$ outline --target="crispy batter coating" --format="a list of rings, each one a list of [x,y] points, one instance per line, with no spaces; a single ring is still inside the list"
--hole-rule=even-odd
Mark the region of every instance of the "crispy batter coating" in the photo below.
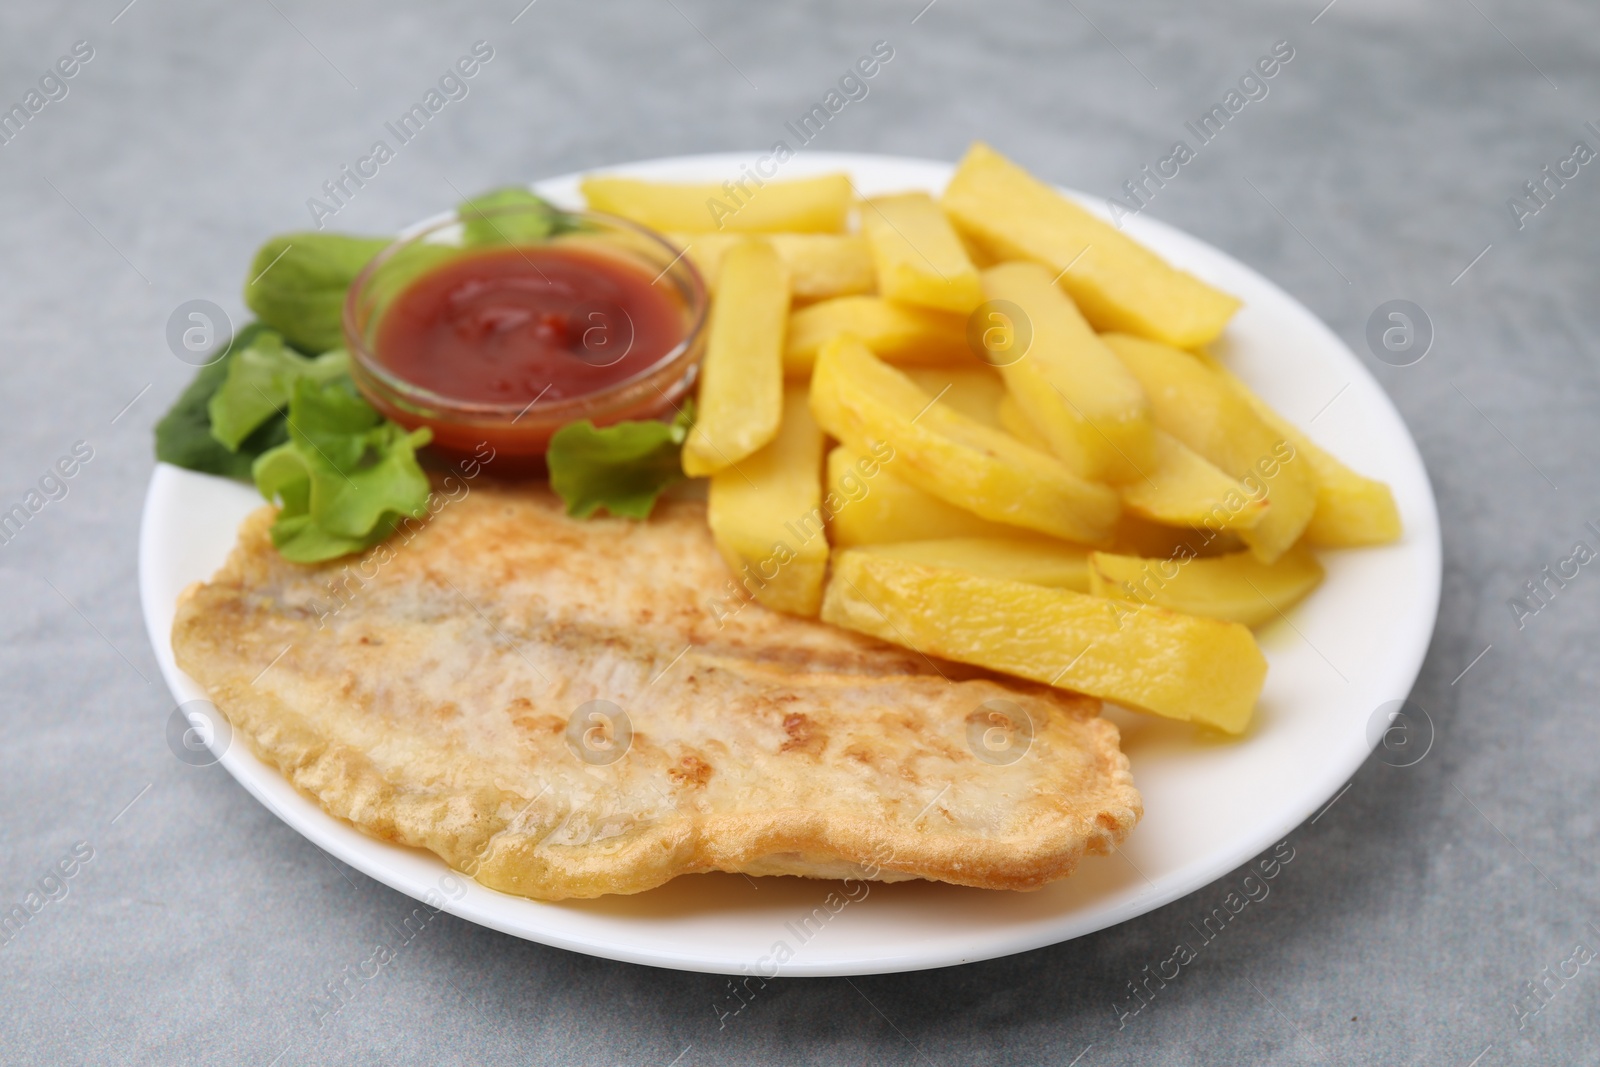
[[[428,849],[489,887],[533,898],[556,899],[645,891],[681,874],[713,870],[822,877],[924,878],[988,888],[1030,889],[1069,875],[1085,852],[1104,854],[1130,831],[1143,811],[1115,730],[1090,699],[973,672],[808,620],[779,615],[737,595],[707,530],[703,503],[667,500],[649,522],[569,519],[545,488],[478,485],[419,529],[402,533],[359,559],[311,567],[284,562],[269,541],[270,507],[249,517],[229,561],[213,579],[185,590],[173,628],[177,663],[203,686],[254,750],[329,811],[379,839]],[[1023,711],[1033,730],[993,733],[995,707],[1015,719]],[[626,712],[631,738],[612,707]]]

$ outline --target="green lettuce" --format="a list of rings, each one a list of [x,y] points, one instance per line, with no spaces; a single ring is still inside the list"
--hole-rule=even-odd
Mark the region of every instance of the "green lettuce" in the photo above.
[[[155,427],[156,456],[158,460],[189,469],[245,481],[251,480],[251,467],[255,457],[287,440],[287,430],[281,417],[263,423],[251,432],[232,450],[212,435],[210,402],[226,381],[232,363],[241,352],[251,347],[266,328],[258,323],[251,323],[241,329],[224,355],[201,367],[193,380]]]
[[[357,393],[346,377],[322,382],[303,376],[294,382],[286,421],[290,440],[256,459],[252,472],[258,489],[266,499],[280,503],[280,512],[270,532],[275,546],[285,558],[298,563],[314,563],[365,550],[387,538],[401,519],[426,517],[430,486],[414,452],[432,438],[427,428],[409,432],[383,417]]]
[[[320,353],[343,345],[342,313],[348,287],[368,262],[391,242],[389,238],[369,238],[330,233],[302,232],[277,235],[262,245],[253,259],[244,292],[245,303],[261,322],[278,331],[291,346],[305,353]]]
[[[415,453],[432,435],[426,428],[410,433],[384,418],[357,393],[346,372],[346,355],[338,349],[313,359],[292,351],[276,332],[253,323],[241,331],[225,355],[204,367],[157,427],[157,458],[183,467],[254,482],[265,498],[282,505],[271,535],[282,556],[294,562],[313,563],[364,550],[387,538],[404,517],[426,515],[430,486]]]
[[[235,345],[230,357],[224,381],[207,404],[211,434],[231,451],[237,451],[246,439],[263,424],[279,416],[288,403],[296,381],[302,377],[321,382],[348,373],[348,355],[340,348],[313,359],[301,356],[286,346],[281,335],[271,330],[261,330],[244,346]]]
[[[648,518],[660,493],[685,477],[679,455],[694,418],[692,401],[671,423],[656,421],[628,421],[597,429],[589,419],[565,425],[551,437],[546,458],[551,487],[567,506],[568,515],[586,519],[602,507],[619,516],[637,519]]]
[[[471,198],[458,206],[457,213],[464,223],[463,243],[471,247],[512,243],[535,243],[573,228],[567,215],[525,188],[512,186],[493,190]],[[536,210],[497,216],[492,215],[494,210],[527,206]]]
[[[343,308],[351,282],[390,239],[303,231],[275,236],[260,247],[250,267],[244,301],[260,320],[241,329],[226,352],[200,371],[155,428],[157,459],[185,468],[254,482],[264,496],[281,504],[271,536],[284,558],[308,564],[367,549],[388,537],[401,520],[425,515],[430,487],[415,452],[432,437],[426,429],[408,433],[362,400],[348,376],[348,358],[343,351]],[[671,422],[633,422],[597,429],[587,421],[565,427],[552,438],[548,458],[552,486],[575,516],[586,517],[603,508],[619,515],[645,519],[662,490],[684,477],[678,456],[693,416],[686,413]],[[524,188],[510,187],[486,192],[459,205],[465,247],[535,242],[576,228],[573,218]],[[398,253],[374,297],[381,307],[415,278],[461,252],[457,247],[424,243]],[[497,209],[520,206],[535,208],[512,217],[492,214]]]

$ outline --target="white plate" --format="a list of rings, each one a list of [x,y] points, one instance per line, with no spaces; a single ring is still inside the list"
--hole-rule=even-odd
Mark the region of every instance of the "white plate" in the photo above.
[[[1202,740],[1188,726],[1114,711],[1148,812],[1120,855],[1088,859],[1072,878],[1033,894],[1006,894],[921,882],[871,886],[870,895],[807,927],[801,925],[839,885],[793,878],[753,880],[734,875],[690,876],[641,895],[552,905],[504,895],[453,876],[433,854],[379,842],[327,814],[239,743],[228,745],[220,761],[241,784],[288,824],[337,858],[411,897],[443,896],[448,912],[513,935],[603,957],[671,968],[726,973],[772,968],[777,943],[788,945],[784,975],[851,975],[931,968],[1002,956],[1077,937],[1148,912],[1213,881],[1279,841],[1332,796],[1363,762],[1374,744],[1368,723],[1381,705],[1407,697],[1423,660],[1438,609],[1442,555],[1435,502],[1421,458],[1400,416],[1355,355],[1308,310],[1258,274],[1212,247],[1143,215],[1124,220],[1127,231],[1168,259],[1245,301],[1217,351],[1255,389],[1301,427],[1315,415],[1314,437],[1354,467],[1391,484],[1405,522],[1405,538],[1389,547],[1323,554],[1329,578],[1313,596],[1259,636],[1271,667],[1254,726],[1244,739],[1231,743]],[[210,577],[234,543],[236,526],[261,501],[248,486],[160,464],[149,488],[141,529],[140,574],[143,613],[165,677],[180,703],[205,695],[173,662],[169,638],[176,597],[188,583]],[[940,190],[953,169],[947,164],[883,157],[802,152],[782,169],[783,178],[845,169],[864,195],[911,188]],[[668,180],[724,180],[759,154],[664,159],[616,167],[619,173]],[[535,189],[562,204],[580,206],[575,175],[538,183]]]

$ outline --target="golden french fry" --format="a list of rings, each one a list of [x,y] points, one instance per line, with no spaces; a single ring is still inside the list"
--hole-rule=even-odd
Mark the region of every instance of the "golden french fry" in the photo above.
[[[1251,500],[1246,489],[1170,435],[1157,428],[1155,465],[1148,482],[1142,478],[1119,488],[1124,507],[1113,541],[1117,549],[1144,556],[1165,557],[1182,548],[1204,555],[1237,550],[1243,545],[1234,534],[1217,532],[1256,524],[1265,512],[1264,500]],[[998,417],[1002,428],[1033,447],[1046,451],[1049,447],[1009,393],[998,402]]]
[[[790,386],[784,393],[782,422],[775,439],[734,468],[725,469],[710,477],[707,517],[717,547],[728,564],[759,602],[775,610],[812,617],[818,613],[829,552],[821,522],[823,437],[811,414],[805,386]]]
[[[1119,330],[1188,349],[1216,339],[1240,304],[1236,299],[1175,268],[1107,222],[1101,220],[983,144],[975,143],[961,162],[940,203],[960,230],[1000,260],[1029,259],[1048,267],[1097,331]]]
[[[997,372],[985,365],[975,362],[974,366],[906,366],[901,368],[904,374],[925,392],[970,418],[992,428],[1003,429],[997,410],[1006,395],[1004,383]]]
[[[754,184],[666,183],[619,177],[589,176],[579,184],[590,209],[621,216],[663,232],[774,232],[843,233],[854,197],[851,183],[843,173],[796,180]]]
[[[791,314],[784,357],[785,374],[800,378],[811,374],[819,349],[826,343],[847,334],[858,338],[880,358],[898,364],[941,364],[972,360],[972,354],[966,343],[966,318],[942,311],[894,303],[875,296],[849,296],[823,301],[796,310]]]
[[[1274,621],[1321,584],[1325,571],[1312,553],[1299,544],[1270,564],[1263,563],[1248,551],[1205,559],[1180,556],[1155,559],[1095,552],[1088,557],[1089,593],[1237,623],[1254,628]]]
[[[1244,486],[1165,431],[1154,430],[1154,462],[1147,475],[1120,486],[1124,507],[1131,512],[1153,521],[1179,527],[1243,530],[1255,527],[1266,516],[1268,505],[1265,496],[1252,497]]]
[[[1154,456],[1148,474],[1118,487],[1125,510],[1116,539],[1118,545],[1163,546],[1155,554],[1165,555],[1175,544],[1214,540],[1217,531],[1254,526],[1266,512],[1265,499],[1252,499],[1247,489],[1169,434],[1153,428]],[[1048,451],[1048,443],[1009,393],[996,406],[1001,427],[1032,447]],[[1222,545],[1237,545],[1237,539],[1230,536]]]
[[[771,246],[759,240],[749,240],[726,252],[720,293],[711,309],[706,351],[700,369],[699,416],[682,449],[682,469],[691,476],[709,475],[739,462],[767,444],[777,433],[781,416],[783,389],[782,355],[788,312],[788,273]]]
[[[1011,262],[992,267],[982,274],[983,293],[988,301],[1008,303],[1023,320],[1008,326],[1028,337],[1023,353],[997,361],[1009,392],[1057,457],[1081,477],[1120,484],[1140,479],[1153,466],[1154,448],[1149,408],[1138,380],[1096,335],[1072,301],[1054,283],[1049,271],[1035,262]]]
[[[1015,397],[1008,392],[998,400],[996,411],[1001,428],[1022,442],[1040,451],[1050,452],[1049,443],[1019,405]]]
[[[1309,463],[1285,436],[1266,425],[1224,379],[1193,355],[1156,342],[1121,334],[1105,334],[1103,339],[1142,383],[1157,425],[1242,484],[1251,498],[1262,495],[1255,488],[1263,488],[1269,505],[1265,515],[1251,527],[1236,530],[1262,562],[1273,562],[1298,540],[1311,518],[1316,504],[1316,480]],[[1204,523],[1225,529],[1230,510],[1225,506],[1216,521]]]
[[[880,461],[842,445],[830,450],[827,461],[827,486],[830,497],[844,503],[830,510],[829,538],[835,545],[853,545],[900,542],[926,538],[1006,537],[1017,534],[1016,527],[990,522],[928,493],[893,475],[893,449],[879,441],[881,453],[892,458]]]
[[[1207,558],[1245,550],[1245,546],[1236,533],[1202,528],[1177,527],[1154,522],[1125,509],[1113,535],[1112,552],[1149,558],[1164,558],[1191,555]]]
[[[971,312],[984,298],[978,274],[949,220],[929,194],[917,192],[869,199],[863,204],[860,217],[862,229],[871,247],[881,294],[888,299],[964,314]]]
[[[876,287],[876,275],[866,238],[853,234],[773,233],[765,237],[789,269],[792,299],[797,302],[809,302],[843,296],[872,293]],[[748,236],[738,233],[678,234],[668,235],[686,254],[700,272],[709,290],[715,294],[723,260],[727,250]]]
[[[960,228],[956,226],[956,232],[969,259],[980,272],[1000,262],[989,249],[979,244],[971,235]]]
[[[1271,407],[1217,361],[1206,357],[1208,363],[1226,380],[1268,426],[1288,440],[1308,461],[1316,477],[1316,507],[1302,537],[1313,546],[1332,548],[1380,545],[1397,541],[1402,534],[1402,523],[1389,485],[1357,473],[1322,448]]]
[[[1194,721],[1236,734],[1247,728],[1268,667],[1250,631],[1242,625],[1031,584],[993,579],[876,554],[860,548],[836,551],[820,614],[824,621],[881,638],[929,655],[971,664],[1076,691],[1174,719]]]
[[[1318,479],[1315,511],[1304,533],[1305,541],[1315,546],[1332,548],[1382,545],[1398,540],[1403,532],[1402,522],[1390,488],[1385,483],[1360,475],[1299,433],[1284,431],[1289,440],[1307,456]]]
[[[847,337],[826,344],[816,362],[811,394],[813,412],[824,430],[859,453],[869,450],[874,441],[885,441],[896,450],[894,473],[922,490],[987,519],[1088,544],[1106,544],[1121,508],[1117,496],[1108,487],[1079,479],[1052,457],[1025,446],[1009,435],[969,418],[924,393],[902,373],[878,359],[858,339]]]
[[[861,546],[863,551],[932,567],[961,571],[986,577],[1084,592],[1090,592],[1089,549],[1051,538],[1020,533],[1003,536],[958,537]]]

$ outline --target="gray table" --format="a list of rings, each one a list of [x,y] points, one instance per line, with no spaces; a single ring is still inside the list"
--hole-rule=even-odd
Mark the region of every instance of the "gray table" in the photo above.
[[[424,4],[340,6],[285,0],[219,4],[102,0],[0,16],[0,101],[18,100],[78,40],[94,54],[1,152],[0,511],[21,500],[78,440],[94,455],[0,552],[5,610],[0,615],[0,897],[10,906],[66,857],[74,875],[0,953],[0,1055],[10,1062],[913,1063],[1572,1063],[1595,1058],[1600,962],[1530,998],[1530,986],[1600,940],[1595,634],[1600,582],[1586,567],[1520,628],[1507,600],[1564,556],[1600,513],[1593,332],[1600,163],[1585,165],[1519,226],[1507,201],[1581,139],[1600,150],[1600,10],[1575,2],[1528,9],[1500,0],[1322,2],[1146,5],[940,2],[774,8],[680,0],[583,7],[569,0],[500,0],[447,16]],[[1290,837],[1297,855],[1266,900],[1121,1028],[1112,1006],[1212,902],[1218,886],[1102,934],[1005,960],[909,976],[779,982],[723,1027],[714,1014],[727,980],[612,963],[523,942],[441,915],[337,1016],[317,1025],[312,999],[409,910],[409,901],[332,860],[281,824],[216,767],[196,769],[174,759],[163,734],[171,708],[138,616],[135,544],[154,421],[189,376],[163,340],[168,314],[185,299],[213,298],[237,314],[244,265],[263,236],[310,222],[306,202],[479,38],[495,48],[491,63],[333,220],[338,227],[384,233],[482,187],[635,158],[767,145],[880,38],[896,56],[816,146],[953,159],[979,135],[1051,179],[1109,195],[1170,145],[1280,39],[1295,57],[1148,208],[1252,264],[1304,301],[1365,356],[1367,318],[1381,302],[1404,297],[1424,307],[1436,335],[1427,358],[1403,369],[1371,362],[1421,442],[1443,509],[1447,563],[1442,620],[1414,696],[1436,728],[1428,758],[1401,769],[1374,758],[1330,809]]]

